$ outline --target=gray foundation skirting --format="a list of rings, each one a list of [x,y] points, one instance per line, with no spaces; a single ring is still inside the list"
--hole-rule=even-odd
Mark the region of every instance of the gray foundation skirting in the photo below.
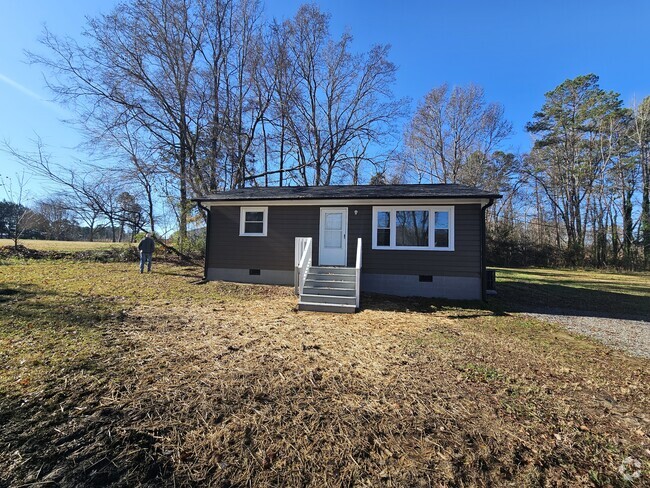
[[[479,277],[464,277],[432,276],[432,282],[420,282],[418,275],[363,274],[362,274],[361,281],[361,288],[363,292],[402,296],[416,296],[468,300],[481,300],[481,281]]]
[[[248,269],[211,268],[208,268],[207,277],[208,280],[215,280],[230,281],[244,283],[269,284],[274,285],[293,285],[294,281],[294,271],[276,270],[271,270],[259,269],[259,275],[254,274]]]
[[[361,280],[361,292],[377,293],[400,296],[415,296],[470,300],[481,300],[481,280],[477,277],[464,277],[432,276],[430,282],[421,282],[418,275],[366,274],[362,273]],[[251,269],[209,268],[207,279],[247,283],[281,285],[294,285],[294,270],[268,270],[262,269],[253,271],[253,273],[259,271],[259,274],[251,274]]]

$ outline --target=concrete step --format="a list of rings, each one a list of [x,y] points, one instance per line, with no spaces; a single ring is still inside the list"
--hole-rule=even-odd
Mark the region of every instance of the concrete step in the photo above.
[[[337,304],[329,304],[308,302],[304,302],[301,300],[298,304],[298,309],[302,311],[331,312],[329,313],[355,313],[356,309],[355,305]]]
[[[300,298],[301,302],[315,303],[326,304],[337,304],[356,305],[356,296],[339,296],[335,295],[313,294],[303,294]]]
[[[355,290],[354,286],[344,288],[340,287],[334,288],[335,287],[318,286],[320,287],[308,286],[306,283],[303,289],[303,294],[322,295],[335,296],[355,296]]]

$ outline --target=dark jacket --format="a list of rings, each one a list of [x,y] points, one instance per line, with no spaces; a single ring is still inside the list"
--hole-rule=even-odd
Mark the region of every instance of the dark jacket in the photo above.
[[[152,254],[154,251],[155,244],[153,239],[149,237],[145,237],[138,245],[138,249],[144,253],[147,254]]]

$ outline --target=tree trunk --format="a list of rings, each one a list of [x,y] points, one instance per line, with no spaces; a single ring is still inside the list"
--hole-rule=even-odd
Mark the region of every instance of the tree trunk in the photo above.
[[[618,229],[616,215],[613,211],[610,215],[611,234],[612,244],[612,252],[613,260],[614,264],[617,264],[619,260],[620,246],[620,239],[618,233]]]
[[[643,258],[642,265],[645,270],[650,269],[650,126],[650,96],[642,101],[640,106],[635,109],[635,143],[639,151],[639,163],[642,181],[641,188],[641,211],[639,227],[640,238],[642,245]]]
[[[182,253],[183,252],[187,234],[187,212],[188,208],[187,185],[188,176],[187,167],[187,149],[184,134],[180,137],[179,158],[179,175],[180,177],[179,186],[179,247]],[[183,121],[181,124],[181,133],[183,133],[185,129]]]
[[[629,189],[625,189],[623,196],[623,213],[622,217],[623,219],[623,263],[626,269],[632,269],[633,265],[632,245],[634,240],[633,231],[634,225],[632,216],[633,208],[632,200],[633,194]]]
[[[94,226],[95,220],[94,218],[90,221],[89,228],[89,242],[93,242],[94,240],[94,233],[95,229]]]
[[[286,133],[285,120],[285,116],[282,112],[281,119],[280,146],[279,159],[279,167],[280,171],[279,176],[279,186],[281,187],[283,186],[284,170],[284,149]]]

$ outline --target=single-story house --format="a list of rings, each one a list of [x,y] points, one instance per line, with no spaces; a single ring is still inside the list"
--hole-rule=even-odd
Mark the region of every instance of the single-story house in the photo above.
[[[227,191],[194,199],[208,213],[205,266],[205,279],[255,283],[293,285],[300,296],[299,308],[309,310],[354,311],[359,307],[359,291],[404,296],[439,297],[453,299],[480,299],[485,297],[485,211],[500,195],[496,193],[458,184],[419,184],[415,185],[382,185],[246,188]]]

